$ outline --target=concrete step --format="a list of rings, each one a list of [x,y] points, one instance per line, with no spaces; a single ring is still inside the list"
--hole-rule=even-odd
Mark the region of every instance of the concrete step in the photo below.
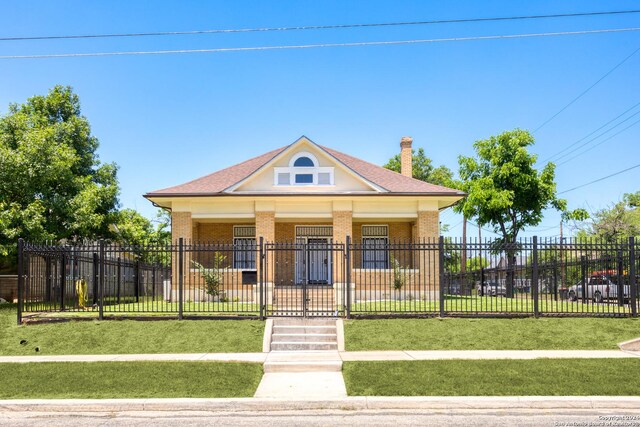
[[[314,334],[336,334],[336,326],[304,326],[287,325],[283,326],[273,326],[273,335],[288,334],[307,334],[305,333]]]
[[[274,327],[281,326],[331,326],[335,327],[336,323],[336,318],[310,318],[294,317],[292,318],[274,318]]]
[[[342,368],[342,361],[307,361],[305,362],[266,362],[263,367],[265,373],[272,372],[341,372]]]
[[[329,333],[325,334],[315,333],[274,333],[272,336],[272,342],[337,342],[337,335],[334,330],[333,334]]]
[[[271,351],[307,351],[330,350],[337,350],[337,342],[271,342]]]

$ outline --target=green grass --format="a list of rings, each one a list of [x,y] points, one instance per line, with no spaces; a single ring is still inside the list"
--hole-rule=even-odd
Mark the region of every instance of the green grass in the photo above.
[[[0,399],[103,398],[151,398],[155,397],[172,398],[194,397],[203,398],[238,397],[252,397],[262,377],[262,368],[261,364],[241,363],[194,362],[75,362],[73,363],[8,363],[0,364],[0,377],[9,382],[5,387],[0,387]]]
[[[477,360],[344,362],[343,371],[348,394],[359,396],[526,396],[535,395],[558,396],[597,395],[640,395],[640,359],[537,359],[533,360]]]
[[[166,320],[158,321],[110,320],[100,321],[63,322],[47,324],[16,325],[16,310],[14,306],[0,306],[0,355],[22,355],[99,354],[166,353],[244,352],[261,352],[264,329],[264,322],[252,320],[206,320],[188,321]],[[21,345],[20,340],[26,340],[27,344]],[[34,350],[39,347],[39,353]]]
[[[505,298],[507,297],[446,296],[444,308],[446,312],[516,313],[534,314],[534,301],[527,297]],[[353,303],[351,309],[352,314],[377,312],[382,313],[401,313],[426,312],[439,313],[440,301],[420,300],[407,300],[384,300]],[[540,312],[555,313],[604,313],[612,314],[617,313],[626,314],[630,313],[629,305],[618,306],[616,301],[608,301],[604,303],[595,304],[589,301],[585,304],[580,301],[573,302],[566,300],[554,301],[550,295],[540,299],[538,304]]]
[[[617,349],[617,343],[635,338],[640,336],[640,319],[626,318],[554,318],[494,319],[431,318],[427,319],[374,319],[345,321],[345,343],[347,351],[380,350],[512,350],[555,349]]]

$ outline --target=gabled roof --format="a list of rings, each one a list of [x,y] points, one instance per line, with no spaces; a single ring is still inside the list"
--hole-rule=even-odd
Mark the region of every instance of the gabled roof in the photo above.
[[[229,190],[259,171],[264,169],[277,157],[302,140],[308,142],[327,154],[348,170],[379,189],[381,193],[390,194],[408,194],[431,195],[464,196],[464,192],[428,183],[401,175],[401,174],[332,149],[318,145],[303,136],[291,145],[280,148],[202,177],[193,180],[183,184],[147,193],[144,197],[176,197],[230,195],[234,194]]]

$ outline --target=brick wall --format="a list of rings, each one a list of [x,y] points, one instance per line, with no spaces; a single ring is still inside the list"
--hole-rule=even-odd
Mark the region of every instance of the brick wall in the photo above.
[[[190,212],[172,212],[172,240],[175,242],[181,237],[188,240],[191,240],[193,236],[193,227],[192,220]]]
[[[228,223],[200,223],[196,225],[197,235],[193,237],[199,242],[205,243],[208,242],[228,244],[233,243],[233,230],[234,224]]]

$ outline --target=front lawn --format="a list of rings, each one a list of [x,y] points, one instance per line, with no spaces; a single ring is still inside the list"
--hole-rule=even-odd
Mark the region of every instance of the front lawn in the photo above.
[[[117,398],[200,398],[245,397],[253,396],[262,377],[262,364],[240,363],[188,362],[85,362],[63,363],[0,363],[0,378],[6,379],[5,386],[0,387],[0,399],[19,399],[90,398],[94,399]]]
[[[631,396],[640,395],[640,359],[537,359],[533,360],[460,360],[414,361],[344,362],[343,371],[348,394],[352,396],[566,396],[590,395]]]
[[[187,320],[135,321],[131,320],[77,321],[16,326],[16,306],[0,306],[0,355],[21,355],[100,354],[165,353],[262,352],[262,342],[264,331],[264,322],[252,320]]]
[[[494,319],[430,318],[428,319],[383,319],[351,320],[345,321],[345,343],[347,351],[380,350],[524,350],[547,349],[617,349],[617,343],[632,339],[640,336],[640,320],[629,318],[554,318]]]

